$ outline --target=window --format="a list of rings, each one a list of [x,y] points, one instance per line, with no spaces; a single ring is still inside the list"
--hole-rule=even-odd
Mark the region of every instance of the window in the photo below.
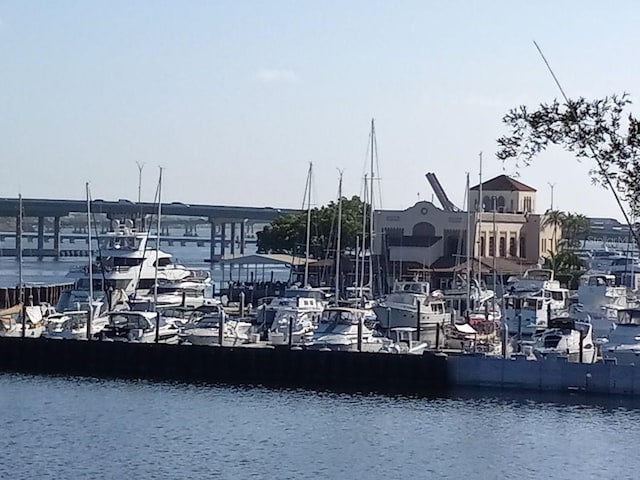
[[[489,256],[493,257],[494,255],[495,257],[495,238],[492,236],[490,236],[489,239]]]
[[[506,255],[506,239],[505,237],[501,237],[499,242],[499,256],[501,257],[505,257]]]
[[[485,236],[481,236],[480,241],[480,250],[478,256],[480,257],[484,257],[485,255]]]
[[[483,199],[482,211],[489,211],[491,210],[492,202],[490,197],[488,196],[484,196]]]
[[[514,257],[518,256],[517,255],[516,241],[515,237],[511,237],[509,241],[509,256]]]
[[[521,238],[520,236],[520,242],[519,248],[520,252],[520,258],[526,258],[526,238],[522,236]]]

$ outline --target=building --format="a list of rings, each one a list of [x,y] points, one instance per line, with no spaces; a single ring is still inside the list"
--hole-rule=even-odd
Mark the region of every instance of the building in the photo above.
[[[561,231],[544,225],[543,215],[535,213],[536,197],[535,189],[505,175],[500,175],[470,189],[470,204],[476,206],[471,213],[441,209],[430,202],[422,201],[404,210],[391,210],[377,211],[374,220],[375,235],[374,242],[374,252],[386,260],[388,276],[396,278],[409,275],[417,269],[433,272],[453,272],[464,263],[467,255],[467,243],[471,241],[472,249],[468,254],[486,265],[495,265],[496,270],[505,270],[505,274],[521,273],[527,268],[538,263],[542,257],[555,250],[554,237],[559,240]],[[483,199],[481,212],[479,201]]]

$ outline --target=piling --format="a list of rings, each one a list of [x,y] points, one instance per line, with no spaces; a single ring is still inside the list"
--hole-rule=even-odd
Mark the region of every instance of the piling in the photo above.
[[[417,312],[416,319],[416,332],[417,338],[415,339],[419,342],[420,342],[421,336],[421,304],[419,300],[417,300],[417,309],[416,314]]]
[[[290,350],[292,346],[293,328],[293,323],[294,321],[293,316],[289,316],[288,336],[288,346]]]
[[[362,352],[363,340],[363,318],[359,318],[357,328],[357,348],[358,352]]]
[[[241,291],[239,295],[240,303],[240,307],[239,312],[240,314],[240,318],[244,318],[245,314],[245,295],[244,291]]]
[[[226,318],[225,319],[226,314],[225,314],[224,310],[222,310],[220,316],[219,326],[218,337],[218,342],[219,346],[223,347],[225,322]]]

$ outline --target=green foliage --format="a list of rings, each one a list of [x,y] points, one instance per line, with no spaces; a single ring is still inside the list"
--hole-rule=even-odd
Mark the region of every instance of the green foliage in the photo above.
[[[548,255],[545,259],[543,267],[554,271],[554,277],[560,279],[564,279],[569,286],[569,288],[577,288],[578,280],[584,273],[586,269],[584,263],[572,250],[562,249],[555,253],[553,252],[548,252]]]
[[[640,213],[640,123],[632,114],[624,112],[632,103],[627,94],[622,94],[589,101],[583,98],[568,101],[562,104],[555,100],[550,104],[541,104],[537,110],[529,111],[526,106],[520,106],[511,110],[503,117],[503,121],[512,131],[499,139],[497,157],[503,161],[515,159],[517,168],[520,164],[529,165],[534,157],[546,150],[548,146],[555,145],[575,154],[578,159],[586,158],[596,162],[590,173],[594,182],[615,188],[629,204],[634,213]]]
[[[304,255],[306,239],[307,211],[279,217],[257,234],[257,247],[258,253],[280,253]],[[338,202],[331,201],[328,205],[318,208],[314,208],[311,212],[311,223],[310,254],[316,258],[327,258],[329,251],[335,251],[337,232]],[[364,210],[368,211],[368,206],[365,206],[358,196],[354,196],[350,199],[342,198],[342,207],[341,251],[355,248],[356,237],[362,234],[362,221]],[[367,233],[369,223],[367,218],[366,229]]]

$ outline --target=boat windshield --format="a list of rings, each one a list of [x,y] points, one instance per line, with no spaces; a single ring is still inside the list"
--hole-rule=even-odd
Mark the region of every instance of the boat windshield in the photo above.
[[[117,236],[113,237],[108,237],[103,239],[101,243],[101,249],[106,250],[110,250],[137,251],[140,247],[142,239],[138,237],[132,236]]]
[[[541,269],[537,269],[533,270],[529,270],[525,273],[524,278],[531,280],[546,281],[553,279],[553,271],[549,270]]]
[[[325,294],[321,290],[309,289],[305,289],[301,288],[299,289],[294,288],[290,289],[286,289],[283,297],[290,298],[297,298],[295,297],[303,298],[310,298],[318,300],[325,300]]]
[[[640,310],[620,310],[618,313],[618,318],[616,323],[619,325],[640,325]]]
[[[111,325],[118,328],[141,329],[145,330],[150,327],[150,323],[148,319],[141,315],[134,315],[120,314],[116,313],[111,315],[109,320]]]
[[[356,311],[342,310],[333,310],[329,309],[324,311],[321,316],[320,323],[332,323],[353,324],[357,324],[362,316],[357,314]]]

